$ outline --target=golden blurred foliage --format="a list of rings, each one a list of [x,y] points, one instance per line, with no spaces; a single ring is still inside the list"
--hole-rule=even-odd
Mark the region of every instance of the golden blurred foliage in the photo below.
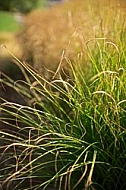
[[[91,49],[95,48],[95,38],[106,38],[112,40],[115,44],[118,40],[118,34],[122,32],[122,28],[124,31],[126,28],[125,17],[126,19],[126,1],[121,0],[95,0],[69,0],[65,2],[54,6],[49,9],[41,10],[36,10],[27,15],[25,21],[25,26],[24,30],[18,37],[22,46],[23,52],[22,59],[33,65],[37,69],[46,76],[50,75],[48,71],[49,70],[56,72],[58,66],[62,61],[61,67],[67,70],[68,68],[68,64],[66,58],[70,60],[74,63],[74,65],[78,63],[78,61],[82,63],[84,68],[88,68],[87,54],[87,43]]]

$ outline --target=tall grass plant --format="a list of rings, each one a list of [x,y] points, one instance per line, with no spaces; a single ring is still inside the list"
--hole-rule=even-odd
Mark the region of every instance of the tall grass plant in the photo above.
[[[86,49],[87,60],[89,71],[85,68],[80,56],[77,55],[76,62],[72,62],[67,55],[63,51],[63,57],[71,70],[71,75],[65,77],[65,81],[58,69],[55,74],[51,71],[53,75],[52,80],[48,80],[40,73],[25,62],[19,61],[11,52],[10,53],[21,70],[26,80],[14,81],[5,75],[0,80],[3,88],[7,85],[16,90],[24,99],[26,103],[22,105],[16,102],[10,102],[1,97],[0,116],[0,144],[0,178],[1,188],[19,190],[27,189],[32,190],[46,189],[50,186],[54,186],[59,190],[95,190],[93,189],[104,190],[126,190],[126,184],[125,178],[126,172],[126,145],[125,141],[126,135],[126,85],[125,81],[126,73],[126,54],[125,45],[126,41],[125,26],[122,19],[119,26],[115,23],[113,31],[109,39],[103,34],[100,38],[96,36],[85,43]],[[57,74],[59,78],[55,77]]]
[[[125,179],[126,166],[125,164],[126,152],[125,139],[126,131],[125,127],[126,119],[126,83],[125,85],[126,69],[124,42],[120,38],[119,45],[105,39],[99,39],[95,39],[97,49],[95,53],[89,50],[89,58],[91,66],[90,75],[90,79],[85,77],[80,65],[76,69],[66,56],[66,59],[73,75],[73,82],[72,84],[62,79],[54,80],[49,82],[30,66],[24,62],[20,61],[14,56],[24,74],[26,81],[20,81],[14,82],[8,77],[0,82],[6,84],[17,90],[27,101],[27,105],[22,105],[4,100],[2,100],[1,107],[1,123],[8,125],[7,129],[1,129],[1,140],[2,144],[1,149],[1,175],[0,179],[3,187],[10,187],[11,184],[14,189],[45,189],[51,183],[59,189],[67,190],[76,189],[119,189],[124,190],[126,186]],[[31,77],[27,76],[28,72]]]

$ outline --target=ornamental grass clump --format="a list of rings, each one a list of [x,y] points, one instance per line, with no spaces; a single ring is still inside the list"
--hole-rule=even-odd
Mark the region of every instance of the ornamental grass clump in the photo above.
[[[56,73],[53,69],[48,73],[53,73],[50,81],[46,79],[49,77],[44,77],[43,73],[36,69],[24,61],[21,61],[10,52],[24,76],[25,80],[14,81],[5,75],[0,79],[3,89],[6,85],[17,91],[25,101],[21,104],[16,101],[8,101],[3,97],[1,98],[0,113],[0,180],[1,188],[5,189],[24,190],[24,189],[35,190],[46,189],[54,187],[58,190],[95,190],[93,189],[104,190],[122,190],[126,189],[126,183],[125,179],[126,171],[126,145],[125,141],[126,133],[126,85],[125,81],[126,75],[126,54],[125,45],[126,41],[125,24],[125,17],[121,17],[122,13],[118,11],[117,18],[121,18],[121,20],[115,19],[114,25],[110,25],[111,31],[110,37],[105,35],[104,29],[100,36],[94,36],[92,39],[88,38],[84,44],[86,48],[86,59],[82,59],[77,52],[72,59],[64,50],[60,58],[61,62],[56,66]],[[71,74],[69,75],[63,71],[66,78],[63,77],[61,68],[59,69],[62,60],[65,61],[66,67],[68,67]],[[89,69],[85,71],[84,63],[89,64]]]
[[[0,132],[1,136],[1,158],[0,167],[1,177],[0,175],[1,186],[6,189],[10,187],[14,189],[46,189],[52,185],[58,189],[66,190],[79,189],[119,189],[123,190],[126,186],[125,178],[126,170],[125,160],[126,156],[125,149],[126,151],[125,139],[126,131],[125,127],[126,119],[126,85],[125,81],[126,73],[125,51],[124,47],[125,43],[121,36],[117,45],[106,39],[94,39],[97,47],[97,53],[94,57],[92,51],[88,52],[89,59],[92,65],[90,72],[91,78],[87,80],[80,66],[75,68],[66,56],[66,60],[70,67],[73,74],[73,84],[66,82],[62,78],[59,80],[55,79],[50,82],[27,64],[15,58],[24,74],[26,81],[18,81],[13,83],[11,79],[7,78],[0,82],[4,85],[9,85],[21,94],[27,102],[27,105],[22,105],[2,99],[0,120],[4,126],[6,123],[6,128],[3,127]],[[123,37],[126,37],[124,32]]]

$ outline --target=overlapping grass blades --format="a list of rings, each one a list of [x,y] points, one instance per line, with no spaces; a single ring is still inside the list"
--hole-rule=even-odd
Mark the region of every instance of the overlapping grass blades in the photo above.
[[[68,83],[67,81],[63,81],[62,77],[58,80],[48,81],[26,63],[20,61],[15,57],[21,68],[25,76],[26,81],[20,81],[14,82],[7,77],[0,82],[3,84],[9,85],[17,90],[27,101],[26,105],[21,105],[17,103],[2,100],[0,111],[1,111],[0,119],[3,124],[6,124],[6,129],[2,128],[0,132],[1,150],[0,180],[3,188],[24,189],[45,189],[48,185],[52,184],[60,190],[89,189],[116,189],[124,190],[126,186],[125,178],[126,170],[126,166],[125,162],[126,156],[126,148],[125,141],[126,131],[125,127],[126,119],[126,85],[125,81],[126,73],[126,60],[124,47],[124,43],[120,40],[118,45],[105,39],[100,39],[96,38],[96,47],[95,52],[89,50],[89,60],[91,65],[91,69],[86,77],[80,64],[73,65],[66,56],[66,59],[73,75],[73,83]]]

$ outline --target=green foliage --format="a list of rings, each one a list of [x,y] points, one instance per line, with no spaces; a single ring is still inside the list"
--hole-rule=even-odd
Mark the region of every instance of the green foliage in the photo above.
[[[0,10],[10,11],[10,10],[12,6],[12,1],[6,0],[0,0]]]
[[[45,5],[46,0],[41,1],[39,0],[26,0],[28,1],[24,0],[19,0],[21,1],[17,0],[14,0],[13,5],[13,9],[17,10],[18,11],[23,13],[27,13],[34,9],[42,7],[41,8]]]
[[[10,11],[16,11],[24,13],[27,13],[34,9],[39,7],[39,8],[44,6],[46,1],[47,0],[41,0],[43,1],[37,0],[10,0],[12,1],[8,0],[0,0],[0,8],[1,10]]]
[[[2,11],[0,11],[0,32],[6,31],[10,32],[14,32],[18,30],[19,30],[20,27],[18,23],[17,23],[14,15],[10,13]]]

